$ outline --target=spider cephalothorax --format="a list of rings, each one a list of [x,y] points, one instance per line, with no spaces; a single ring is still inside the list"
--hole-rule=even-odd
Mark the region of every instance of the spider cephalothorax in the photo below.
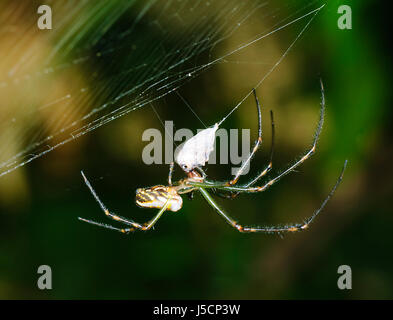
[[[336,183],[319,208],[307,219],[303,223],[283,226],[261,227],[249,227],[240,225],[223,211],[215,202],[210,192],[225,198],[234,198],[242,193],[255,193],[264,191],[270,187],[305,161],[315,152],[318,139],[322,129],[325,107],[324,89],[321,80],[321,90],[322,96],[320,116],[312,145],[308,151],[297,161],[281,173],[260,186],[254,185],[272,169],[272,160],[274,141],[274,128],[273,113],[271,112],[272,139],[269,164],[255,177],[245,184],[238,185],[238,180],[262,143],[262,126],[260,105],[254,89],[253,91],[258,113],[258,138],[250,155],[237,172],[234,178],[226,182],[220,182],[209,180],[201,168],[207,160],[214,144],[215,133],[218,128],[218,124],[204,130],[184,143],[175,156],[176,161],[186,174],[186,178],[172,184],[172,176],[175,164],[171,162],[168,178],[168,186],[159,185],[147,188],[139,188],[136,192],[136,203],[139,207],[160,209],[154,218],[147,223],[141,224],[111,213],[102,202],[83,173],[82,174],[86,184],[106,215],[116,221],[126,224],[128,228],[119,228],[85,219],[79,218],[81,220],[96,225],[126,233],[138,230],[149,230],[157,221],[165,211],[177,211],[181,209],[183,203],[181,194],[191,194],[195,191],[199,191],[208,203],[212,207],[233,227],[240,232],[260,232],[271,233],[292,232],[305,230],[314,219],[321,211],[333,194],[341,181],[347,162],[346,160],[342,171]]]

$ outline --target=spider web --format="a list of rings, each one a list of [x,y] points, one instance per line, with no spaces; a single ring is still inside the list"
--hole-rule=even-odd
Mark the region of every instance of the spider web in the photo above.
[[[300,30],[281,55],[261,77],[255,87],[259,86],[282,61],[323,6],[317,1],[312,1],[306,5],[301,1],[287,1],[285,5],[256,0],[240,1],[236,0],[218,1],[193,0],[147,1],[50,1],[46,3],[52,8],[53,30],[39,30],[36,25],[38,16],[32,4],[18,4],[11,2],[0,6],[2,26],[0,33],[1,52],[0,73],[1,110],[0,115],[0,177],[114,120],[164,97],[202,74],[215,65],[228,62],[228,58],[263,39],[292,25],[299,24]],[[246,41],[239,43],[224,53],[215,49],[223,42],[239,33],[255,17],[266,21],[267,27]],[[251,90],[235,107],[232,112],[249,96]]]

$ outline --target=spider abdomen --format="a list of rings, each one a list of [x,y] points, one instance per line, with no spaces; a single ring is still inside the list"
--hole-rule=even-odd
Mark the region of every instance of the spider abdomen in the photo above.
[[[144,188],[140,188],[136,190],[136,204],[141,207],[150,208],[163,208],[166,204],[168,202],[167,210],[175,212],[182,208],[183,201],[181,197],[177,192],[174,187],[159,185],[154,187]]]

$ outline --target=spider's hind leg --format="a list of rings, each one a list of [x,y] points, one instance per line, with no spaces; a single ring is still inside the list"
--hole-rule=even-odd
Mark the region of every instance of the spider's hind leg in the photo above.
[[[82,218],[77,218],[82,221],[109,229],[118,231],[124,233],[128,233],[136,230],[137,229],[144,231],[150,230],[153,226],[158,220],[168,207],[170,203],[171,197],[168,198],[166,202],[153,219],[143,224],[140,224],[133,221],[114,214],[109,211],[100,199],[93,188],[88,180],[82,170],[81,174],[84,179],[85,183],[88,187],[95,199],[98,203],[103,211],[104,211],[105,215],[113,220],[123,223],[131,227],[132,228],[125,228],[123,229],[114,227],[110,225],[104,224]]]
[[[91,224],[108,229],[118,231],[126,234],[135,231],[135,228],[117,228],[107,224],[97,222],[79,217],[78,216],[78,220]]]

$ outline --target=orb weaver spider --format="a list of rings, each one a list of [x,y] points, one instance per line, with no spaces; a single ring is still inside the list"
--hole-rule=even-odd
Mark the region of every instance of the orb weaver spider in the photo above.
[[[321,105],[319,121],[316,130],[311,148],[297,161],[284,171],[261,186],[253,186],[258,181],[270,171],[272,167],[272,160],[274,144],[274,124],[272,111],[270,111],[271,120],[272,138],[269,164],[253,179],[244,185],[237,185],[240,176],[259,148],[262,143],[262,132],[261,109],[255,90],[253,92],[257,108],[258,116],[258,137],[251,153],[247,159],[240,168],[233,179],[227,182],[218,182],[207,179],[207,176],[200,167],[182,168],[188,177],[172,184],[172,177],[174,169],[174,162],[171,163],[169,171],[167,186],[161,185],[145,188],[140,188],[136,190],[136,203],[139,207],[154,208],[160,209],[153,219],[145,223],[141,224],[117,215],[110,212],[99,198],[89,181],[82,171],[80,171],[87,186],[105,214],[107,216],[115,221],[125,224],[128,228],[119,228],[78,217],[78,219],[85,222],[124,233],[129,233],[138,230],[146,231],[152,228],[166,210],[176,212],[182,208],[183,201],[181,195],[186,194],[191,194],[195,191],[199,191],[211,207],[212,207],[233,227],[240,232],[249,233],[253,232],[268,233],[276,233],[301,231],[307,229],[310,224],[322,210],[334,193],[341,181],[347,164],[346,160],[338,179],[328,195],[317,210],[302,223],[288,225],[284,226],[256,227],[243,226],[239,224],[217,205],[208,190],[219,196],[232,199],[242,193],[253,193],[262,192],[266,190],[309,158],[310,158],[315,151],[318,139],[322,129],[324,119],[325,105],[324,88],[321,80]]]

